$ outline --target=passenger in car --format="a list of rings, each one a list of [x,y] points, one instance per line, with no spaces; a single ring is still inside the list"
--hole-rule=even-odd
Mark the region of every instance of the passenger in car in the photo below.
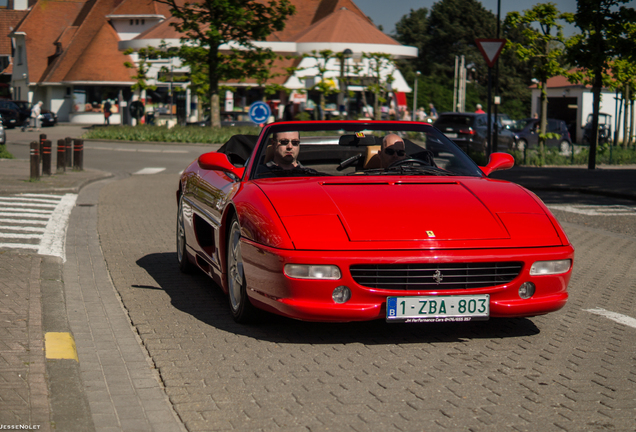
[[[386,168],[396,162],[407,158],[404,142],[402,138],[395,134],[390,134],[383,137],[381,148],[378,155],[382,168]]]

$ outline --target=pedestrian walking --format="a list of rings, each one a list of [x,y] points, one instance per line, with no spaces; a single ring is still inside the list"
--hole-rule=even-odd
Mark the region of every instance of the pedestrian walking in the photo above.
[[[105,122],[106,125],[109,125],[109,119],[111,115],[111,108],[112,106],[109,100],[107,99],[104,104],[103,106],[103,110]]]
[[[33,121],[33,125],[36,129],[38,131],[40,130],[41,114],[41,108],[44,102],[40,101],[35,105],[34,105],[31,111],[31,117]]]

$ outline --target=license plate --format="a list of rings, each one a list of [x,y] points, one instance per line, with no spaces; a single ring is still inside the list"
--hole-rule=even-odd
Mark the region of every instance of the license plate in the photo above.
[[[449,138],[457,138],[458,136],[458,134],[456,133],[445,133],[445,135]]]
[[[387,297],[387,322],[464,322],[482,320],[489,320],[489,295],[479,295],[435,296],[411,297]]]

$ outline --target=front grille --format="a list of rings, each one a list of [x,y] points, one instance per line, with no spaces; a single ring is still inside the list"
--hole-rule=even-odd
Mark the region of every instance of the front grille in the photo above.
[[[424,290],[465,289],[494,286],[509,283],[520,273],[523,262],[495,262],[493,263],[450,263],[428,264],[391,264],[351,265],[350,270],[351,274],[356,283],[366,287],[395,290]]]

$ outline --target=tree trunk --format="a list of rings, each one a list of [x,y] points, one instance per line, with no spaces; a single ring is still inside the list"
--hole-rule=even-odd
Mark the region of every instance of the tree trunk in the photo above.
[[[628,131],[629,109],[630,89],[629,85],[625,85],[625,91],[623,97],[624,102],[623,137],[623,148],[627,148],[628,144],[628,138],[629,136]]]
[[[209,83],[210,105],[210,117],[211,121],[210,124],[212,128],[221,128],[219,103],[220,103],[218,84],[219,77],[217,72],[218,52],[218,47],[211,47],[209,53],[208,61],[209,73]]]
[[[592,170],[596,168],[596,157],[598,141],[599,112],[600,110],[600,100],[602,85],[602,70],[596,70],[594,73],[593,98],[593,110],[592,131],[590,143],[590,148],[588,165],[588,169]]]
[[[633,98],[630,102],[631,118],[629,133],[628,146],[630,146],[633,144],[634,128],[635,117],[634,106],[634,101]]]
[[[545,161],[545,135],[547,127],[547,110],[548,102],[547,97],[546,82],[541,82],[541,112],[539,136],[539,151],[540,165],[544,165]]]

